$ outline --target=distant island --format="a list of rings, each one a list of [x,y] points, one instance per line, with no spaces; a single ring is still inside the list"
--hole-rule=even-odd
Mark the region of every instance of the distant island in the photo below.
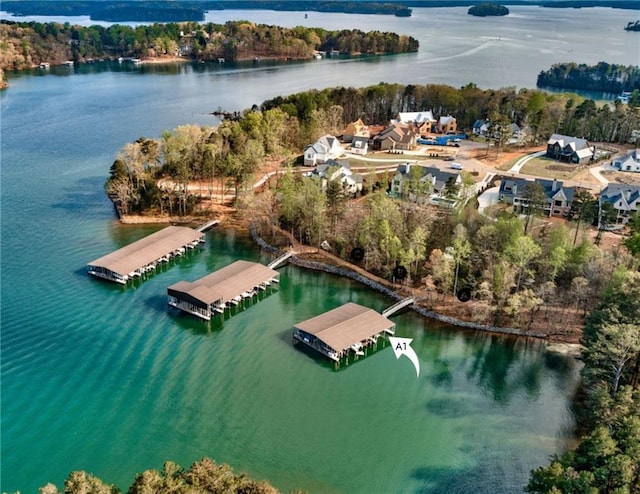
[[[332,54],[362,54],[375,55],[417,52],[420,43],[412,37],[389,32],[350,30],[331,31],[319,28],[296,27],[292,29],[258,24],[246,21],[230,21],[223,24],[189,22],[143,25],[133,27],[116,24],[106,27],[95,25],[87,27],[56,23],[17,22],[2,20],[0,24],[0,37],[3,41],[3,56],[0,62],[0,70],[22,70],[40,66],[60,65],[64,63],[91,62],[103,59],[133,59],[137,62],[149,59],[213,61],[228,63],[251,60],[301,60],[321,57],[321,52]]]
[[[2,3],[2,9],[17,16],[43,15],[48,16],[90,16],[91,20],[114,22],[134,21],[143,22],[163,22],[202,21],[207,11],[231,9],[238,10],[257,10],[262,9],[280,11],[306,11],[363,14],[393,15],[401,17],[411,17],[412,10],[401,3],[393,3],[334,1],[309,2],[302,0],[254,0],[186,1],[147,0],[143,2],[138,0],[110,1],[73,0],[65,1],[30,0],[9,0]]]
[[[575,89],[613,93],[632,92],[640,89],[640,66],[626,66],[601,62],[595,65],[577,64],[572,62],[554,64],[549,70],[540,72],[537,79],[537,86],[567,89]]]
[[[468,9],[468,14],[471,15],[480,17],[491,16],[504,16],[509,14],[509,9],[502,5],[491,3],[481,3],[473,6]]]
[[[640,31],[640,20],[638,20],[634,22],[629,22],[625,28],[623,28],[627,31]]]

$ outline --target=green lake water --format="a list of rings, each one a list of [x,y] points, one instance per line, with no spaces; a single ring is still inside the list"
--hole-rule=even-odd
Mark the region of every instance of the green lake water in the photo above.
[[[576,361],[548,355],[540,342],[472,332],[441,325],[407,312],[393,317],[397,336],[411,337],[422,368],[418,379],[408,358],[396,359],[389,346],[337,372],[326,362],[291,346],[293,324],[350,301],[381,311],[394,301],[348,280],[289,266],[281,267],[281,283],[255,303],[209,325],[167,309],[166,287],[179,280],[194,280],[237,259],[270,261],[247,236],[221,227],[209,232],[205,246],[157,275],[126,289],[88,277],[85,264],[160,227],[119,226],[102,186],[118,149],[141,135],[152,137],[183,123],[215,123],[207,109],[237,109],[240,101],[259,102],[282,83],[282,93],[293,92],[297,83],[310,85],[304,74],[318,69],[300,66],[239,71],[185,69],[172,73],[115,70],[12,77],[10,89],[1,93],[1,319],[1,491],[32,493],[49,481],[60,485],[71,470],[84,469],[126,490],[137,472],[160,467],[169,458],[185,467],[206,455],[286,491],[300,489],[313,493],[521,493],[531,470],[566,448],[573,424],[570,401],[579,377]],[[357,64],[341,64],[341,78],[356,84],[360,69]]]

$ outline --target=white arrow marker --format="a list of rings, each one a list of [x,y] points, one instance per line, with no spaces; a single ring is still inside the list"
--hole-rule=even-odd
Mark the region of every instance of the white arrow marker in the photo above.
[[[417,377],[419,377],[420,366],[419,361],[417,355],[414,350],[409,344],[414,340],[411,338],[391,337],[390,335],[389,339],[393,348],[396,358],[399,359],[401,355],[406,355],[413,364],[416,370]]]

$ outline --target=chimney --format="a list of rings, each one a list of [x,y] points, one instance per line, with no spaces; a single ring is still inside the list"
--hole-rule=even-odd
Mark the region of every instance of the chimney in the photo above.
[[[555,192],[558,190],[558,184],[559,186],[557,179],[554,178],[553,180],[552,187],[552,191]]]

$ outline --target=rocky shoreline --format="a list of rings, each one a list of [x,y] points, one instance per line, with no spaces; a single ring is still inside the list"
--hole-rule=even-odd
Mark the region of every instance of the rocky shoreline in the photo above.
[[[289,263],[302,268],[325,272],[352,279],[395,300],[401,300],[406,296],[368,277],[362,275],[350,269],[316,261],[304,259],[299,255],[295,255],[289,258]],[[410,308],[424,317],[462,328],[486,332],[538,339],[548,341],[549,335],[517,328],[501,327],[467,321],[437,313],[414,303]],[[282,254],[281,250],[267,243],[256,231],[255,225],[251,224],[249,229],[252,238],[264,251],[277,256]],[[569,343],[555,343],[549,346],[551,350],[555,348],[554,353],[561,353],[575,357],[580,355],[580,345]]]

